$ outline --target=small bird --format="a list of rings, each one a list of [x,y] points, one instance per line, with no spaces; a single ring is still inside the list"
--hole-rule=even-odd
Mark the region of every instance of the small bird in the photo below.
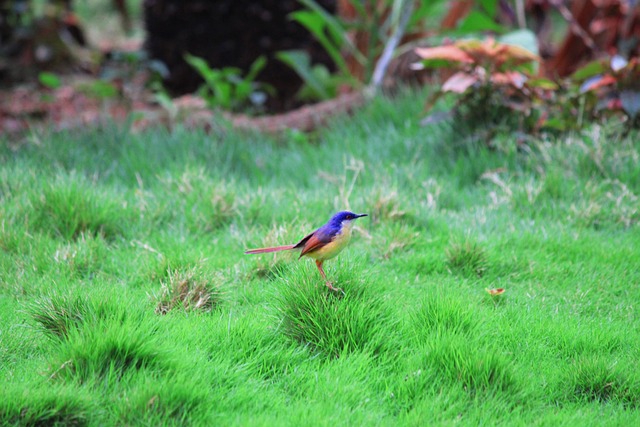
[[[358,214],[348,211],[341,211],[332,216],[330,220],[324,225],[306,236],[296,244],[248,250],[244,254],[258,254],[297,249],[301,249],[300,257],[305,256],[315,259],[316,265],[327,286],[332,290],[337,291],[342,290],[334,287],[327,279],[323,267],[324,261],[335,257],[346,247],[350,240],[353,223],[355,219],[367,216],[367,214]]]

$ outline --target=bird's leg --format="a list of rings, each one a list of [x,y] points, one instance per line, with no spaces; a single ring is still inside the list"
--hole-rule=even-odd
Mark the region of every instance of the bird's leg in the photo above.
[[[325,273],[322,266],[324,261],[316,260],[316,265],[322,277],[325,281],[327,285],[327,286],[332,287],[331,283],[328,281]]]
[[[316,265],[321,275],[325,281],[326,284],[329,288],[330,289],[334,291],[342,291],[342,289],[334,287],[331,283],[332,282],[328,281],[325,273],[322,266],[323,262],[324,261],[316,260]]]

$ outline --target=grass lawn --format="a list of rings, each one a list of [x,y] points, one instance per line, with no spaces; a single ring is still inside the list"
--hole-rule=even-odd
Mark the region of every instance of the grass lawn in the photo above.
[[[377,99],[353,118],[343,118],[312,138],[292,133],[278,138],[223,130],[210,134],[180,130],[131,134],[125,126],[37,136],[18,147],[4,139],[0,148],[0,425],[452,425],[640,425],[640,320],[637,313],[640,296],[640,134],[620,137],[615,124],[594,127],[583,135],[540,140],[516,150],[514,135],[500,135],[493,150],[469,142],[469,134],[455,128],[418,126],[424,93]],[[324,264],[328,276],[346,293],[337,295],[325,287],[312,261],[290,253],[243,255],[247,248],[294,243],[345,207],[371,216],[358,220],[351,244],[339,257]],[[503,295],[491,296],[485,289],[505,288]]]

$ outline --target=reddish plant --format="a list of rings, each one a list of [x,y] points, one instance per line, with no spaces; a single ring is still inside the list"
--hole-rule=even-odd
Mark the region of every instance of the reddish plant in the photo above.
[[[473,113],[475,117],[484,121],[482,112],[490,114],[490,109],[509,110],[527,118],[532,118],[533,107],[548,96],[548,91],[558,88],[556,84],[549,80],[534,77],[534,69],[539,60],[537,55],[521,47],[497,42],[491,38],[484,40],[461,40],[449,45],[429,48],[418,48],[414,51],[422,60],[413,67],[417,69],[428,68],[445,68],[453,71],[448,75],[441,88],[427,101],[426,110],[430,110],[441,96],[447,93],[461,94],[451,112],[458,113],[464,108]],[[535,127],[537,122],[536,118],[525,124],[525,128]],[[442,115],[437,116],[427,117],[427,122],[437,121]]]
[[[596,113],[607,111],[623,112],[632,123],[640,120],[640,58],[633,58],[629,61],[617,55],[608,60],[599,60],[591,62],[574,73],[572,77],[574,81],[581,82],[580,92],[595,98],[594,109]]]

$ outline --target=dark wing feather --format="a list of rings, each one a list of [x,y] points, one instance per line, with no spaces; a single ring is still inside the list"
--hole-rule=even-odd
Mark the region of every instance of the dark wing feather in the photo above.
[[[304,247],[307,242],[315,233],[315,231],[306,236],[297,243],[294,247],[294,249],[299,249]]]

